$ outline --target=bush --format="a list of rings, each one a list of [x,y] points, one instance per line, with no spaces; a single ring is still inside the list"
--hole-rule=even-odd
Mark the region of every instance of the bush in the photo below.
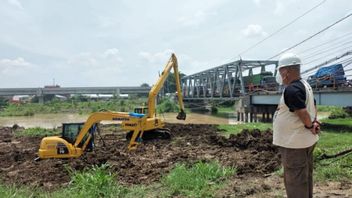
[[[169,99],[163,99],[159,105],[158,104],[157,110],[159,113],[172,112],[177,112],[179,109],[177,104],[173,101]]]
[[[0,110],[2,107],[6,107],[8,105],[8,101],[5,99],[1,97],[0,98]]]
[[[214,106],[211,107],[211,112],[212,114],[216,114],[218,112],[218,108]]]
[[[331,119],[344,118],[349,117],[349,115],[344,109],[340,108],[336,109],[334,109],[331,113],[329,117]]]

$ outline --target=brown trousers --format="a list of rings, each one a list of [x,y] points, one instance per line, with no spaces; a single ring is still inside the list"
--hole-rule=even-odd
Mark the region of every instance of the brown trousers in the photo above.
[[[288,198],[312,198],[313,194],[313,152],[315,145],[307,148],[299,149],[294,149],[279,147],[279,151],[281,155],[281,159],[284,170],[284,182],[287,195]]]

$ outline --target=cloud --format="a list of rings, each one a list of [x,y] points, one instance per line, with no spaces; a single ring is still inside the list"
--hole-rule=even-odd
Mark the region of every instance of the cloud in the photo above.
[[[275,3],[275,7],[274,14],[280,16],[283,14],[286,9],[286,7],[282,1],[278,0],[276,0]]]
[[[267,36],[267,34],[263,29],[261,25],[255,24],[251,24],[246,27],[246,28],[242,30],[242,34],[246,37],[250,38],[257,37],[263,37]]]
[[[20,9],[24,9],[21,3],[17,0],[8,0],[8,3]]]
[[[69,65],[74,65],[87,67],[92,68],[103,68],[116,67],[116,65],[120,65],[121,64],[123,60],[118,49],[116,48],[111,48],[101,52],[95,53],[87,52],[83,52],[76,55],[68,59],[68,61],[67,61]]]
[[[288,5],[293,4],[299,0],[284,0],[286,1],[280,0],[266,0],[265,2],[262,0],[253,0],[253,3],[258,7],[265,7],[270,8],[273,10],[273,14],[277,16],[282,16],[287,9]]]
[[[168,61],[172,53],[174,53],[174,50],[170,49],[167,49],[161,52],[153,53],[143,51],[139,53],[139,56],[143,59],[147,60],[149,63],[156,64],[166,63],[167,59]]]
[[[0,72],[5,75],[17,73],[24,73],[23,71],[28,69],[32,69],[34,66],[34,65],[24,60],[24,58],[20,57],[18,57],[14,59],[0,59]]]
[[[209,17],[216,16],[217,14],[217,12],[213,11],[212,12],[208,12],[201,10],[197,11],[197,12],[190,16],[183,16],[178,18],[177,21],[179,23],[185,26],[197,26],[205,22]]]
[[[110,48],[112,49],[108,49],[102,54],[103,58],[115,58],[120,59],[122,60],[120,56],[119,50],[115,48]]]
[[[254,4],[257,6],[261,6],[262,0],[253,0]]]
[[[100,27],[103,28],[110,28],[115,26],[119,24],[119,21],[113,18],[104,16],[98,16],[97,19],[97,21]]]

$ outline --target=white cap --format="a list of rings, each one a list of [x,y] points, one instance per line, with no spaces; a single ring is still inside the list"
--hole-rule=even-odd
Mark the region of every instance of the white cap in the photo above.
[[[299,65],[301,64],[301,60],[296,54],[292,53],[286,53],[282,55],[279,60],[277,69],[279,69],[283,67],[291,66],[295,65]]]

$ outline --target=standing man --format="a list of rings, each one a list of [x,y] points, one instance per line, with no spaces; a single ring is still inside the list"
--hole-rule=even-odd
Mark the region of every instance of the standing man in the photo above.
[[[273,129],[273,144],[279,146],[279,151],[281,155],[281,159],[284,170],[284,182],[288,198],[311,198],[313,194],[313,180],[312,176],[313,170],[313,152],[315,145],[319,138],[318,134],[320,130],[319,123],[316,119],[317,112],[313,92],[311,86],[304,80],[300,76],[301,59],[296,55],[288,52],[280,57],[277,69],[277,82],[284,85],[284,89],[277,109],[274,116]]]

